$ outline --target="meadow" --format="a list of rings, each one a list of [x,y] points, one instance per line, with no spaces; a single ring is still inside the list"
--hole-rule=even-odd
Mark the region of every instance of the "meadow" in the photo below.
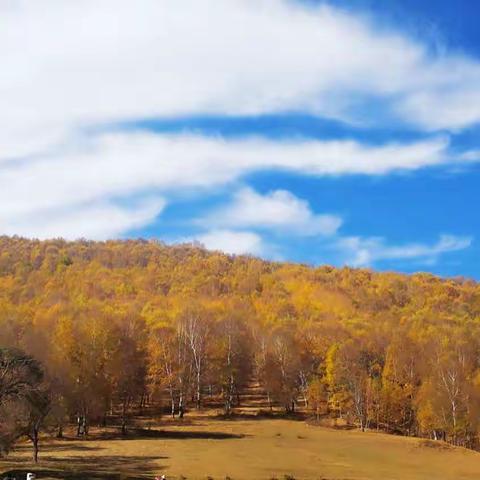
[[[185,418],[183,422],[162,419],[155,427],[150,421],[141,428],[131,429],[126,437],[119,435],[117,429],[94,429],[86,440],[78,440],[72,431],[67,432],[65,439],[44,442],[38,465],[29,464],[31,454],[29,445],[19,445],[16,452],[0,463],[0,471],[36,472],[38,479],[64,479],[68,480],[89,479],[146,479],[165,474],[167,479],[196,479],[269,480],[273,479],[358,480],[461,480],[480,479],[480,453],[443,443],[373,432],[362,432],[356,429],[346,430],[311,425],[301,419],[263,418],[240,416],[227,420],[214,415],[214,410],[204,414]]]

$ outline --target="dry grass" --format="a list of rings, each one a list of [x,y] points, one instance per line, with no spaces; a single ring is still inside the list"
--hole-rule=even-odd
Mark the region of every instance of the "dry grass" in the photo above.
[[[233,480],[305,479],[352,480],[450,480],[471,480],[480,478],[480,454],[460,448],[429,448],[422,440],[355,431],[344,431],[308,425],[302,421],[275,419],[249,419],[223,420],[207,416],[200,416],[184,425],[164,423],[155,429],[134,431],[124,440],[113,432],[97,432],[88,440],[67,439],[44,444],[41,454],[41,463],[29,471],[37,472],[38,479],[135,479],[150,478],[163,473],[169,478],[194,480],[198,479]],[[0,466],[0,472],[12,469],[28,471],[29,448],[26,444]]]

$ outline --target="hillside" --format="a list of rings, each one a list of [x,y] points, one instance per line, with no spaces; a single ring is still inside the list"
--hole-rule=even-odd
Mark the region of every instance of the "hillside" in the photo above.
[[[153,241],[67,242],[60,240],[42,242],[16,238],[0,237],[0,338],[4,359],[23,351],[44,370],[42,388],[48,390],[49,414],[41,419],[46,428],[60,432],[75,422],[83,435],[96,425],[117,425],[126,434],[133,414],[148,406],[163,404],[164,411],[181,418],[215,398],[226,416],[237,413],[250,383],[257,382],[268,400],[264,409],[292,414],[301,409],[305,415],[342,419],[347,425],[399,434],[444,439],[453,444],[476,448],[478,444],[480,397],[480,287],[474,282],[462,279],[444,280],[427,274],[405,275],[324,266],[317,268],[207,252],[198,246],[188,245],[169,247]],[[6,399],[1,408],[11,408],[16,398]]]

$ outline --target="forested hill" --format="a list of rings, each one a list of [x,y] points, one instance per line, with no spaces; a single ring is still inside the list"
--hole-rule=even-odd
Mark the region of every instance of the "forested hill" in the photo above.
[[[158,242],[137,240],[100,242],[51,240],[45,242],[0,236],[0,342],[5,347],[16,347],[41,362],[51,383],[59,425],[81,412],[93,423],[104,419],[113,404],[123,403],[125,412],[142,397],[168,392],[174,413],[182,414],[189,405],[201,407],[207,387],[222,396],[227,414],[235,407],[235,396],[250,378],[255,377],[272,400],[287,411],[304,404],[316,415],[341,416],[363,428],[372,426],[397,433],[442,436],[455,443],[476,446],[480,403],[480,286],[469,280],[444,280],[428,274],[405,275],[326,266],[315,268],[289,263],[273,263],[246,256],[232,257],[190,245],[166,246]]]
[[[376,273],[370,270],[323,266],[316,268],[298,264],[269,262],[247,256],[231,256],[218,252],[209,252],[196,245],[167,246],[157,241],[134,240],[101,242],[85,241],[67,242],[63,240],[38,241],[14,237],[0,237],[0,272],[2,308],[22,308],[32,320],[53,306],[58,309],[88,307],[90,302],[98,307],[115,306],[132,309],[150,322],[150,312],[158,306],[167,316],[181,306],[185,300],[217,305],[239,300],[255,309],[255,321],[270,322],[272,326],[294,322],[300,326],[306,322],[319,326],[331,323],[347,327],[352,321],[366,325],[374,323],[377,329],[388,319],[398,326],[414,322],[420,326],[464,323],[480,315],[480,287],[476,282],[464,279],[443,279],[424,273],[409,275],[393,273]]]

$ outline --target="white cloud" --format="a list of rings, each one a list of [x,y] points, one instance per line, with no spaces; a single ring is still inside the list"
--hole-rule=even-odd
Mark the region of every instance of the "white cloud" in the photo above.
[[[50,145],[68,140],[66,133],[104,123],[142,118],[210,113],[232,115],[290,111],[294,110],[329,116],[348,116],[350,108],[363,99],[375,98],[406,121],[427,129],[458,128],[480,121],[480,61],[457,54],[432,55],[426,45],[401,33],[380,28],[374,21],[325,5],[307,7],[292,0],[82,0],[23,0],[16,2],[1,2],[0,31],[0,157],[4,159],[43,151]],[[364,120],[369,116],[367,107],[360,117]]]
[[[15,215],[0,217],[0,233],[10,235],[18,235],[33,238],[46,239],[60,237],[72,240],[83,238],[102,240],[117,238],[126,231],[144,226],[152,222],[162,211],[165,205],[164,199],[156,198],[144,200],[132,206],[123,206],[108,202],[101,202],[91,205],[79,205],[71,206],[68,210],[60,209],[53,209],[19,216]]]
[[[336,246],[347,258],[346,263],[355,266],[368,266],[383,260],[410,260],[435,262],[441,254],[462,250],[470,247],[473,241],[471,237],[448,235],[441,235],[438,241],[431,245],[419,243],[409,243],[401,245],[389,245],[384,238],[374,237],[369,238],[355,237],[342,237],[337,241]]]
[[[56,205],[60,202],[76,203],[114,194],[127,194],[153,187],[166,191],[174,191],[181,188],[221,185],[236,179],[242,175],[256,171],[274,169],[321,176],[328,175],[355,174],[381,175],[399,170],[412,170],[443,163],[446,159],[446,142],[442,139],[435,139],[403,145],[399,144],[390,144],[379,146],[365,146],[352,141],[290,141],[278,142],[257,138],[237,140],[228,140],[189,135],[159,135],[148,133],[119,133],[99,136],[83,147],[20,163],[7,163],[2,166],[0,182],[0,206],[10,203],[9,209],[21,210],[35,207]]]
[[[229,254],[248,254],[259,255],[264,253],[264,246],[261,236],[253,232],[245,231],[213,230],[206,233],[196,236],[195,239],[205,246],[207,249],[211,250],[222,251]]]
[[[167,198],[192,189],[207,189],[224,185],[239,179],[243,175],[256,171],[277,169],[312,175],[367,174],[383,174],[398,170],[412,170],[446,161],[446,142],[442,139],[435,139],[404,145],[365,146],[351,141],[301,141],[277,142],[256,138],[237,140],[229,140],[188,135],[158,135],[151,133],[115,133],[96,136],[84,145],[81,141],[54,154],[23,161],[0,163],[0,233],[12,232],[12,225],[16,225],[19,232],[37,234],[29,219],[46,211],[56,212],[60,206],[64,210],[85,204],[103,206],[105,201],[122,199],[126,202],[133,195],[145,195],[152,191]],[[60,224],[55,222],[51,224],[51,236],[60,235],[53,227]],[[302,209],[301,204],[297,204],[291,208]],[[303,213],[308,221],[308,212],[303,208]]]
[[[435,130],[442,129],[459,130],[469,125],[478,123],[480,119],[480,99],[479,74],[477,66],[473,81],[475,85],[468,85],[467,82],[460,88],[454,88],[450,86],[428,90],[416,92],[406,97],[404,101],[398,105],[397,110],[404,118],[414,120],[412,121],[425,130]]]
[[[272,141],[254,138],[240,140],[134,133],[91,134],[95,127],[142,118],[205,114],[234,115],[298,111],[350,119],[351,108],[372,97],[393,114],[424,129],[459,128],[479,121],[480,61],[460,55],[432,56],[424,44],[398,32],[381,29],[372,21],[326,5],[308,7],[292,0],[82,0],[25,0],[0,2],[0,232],[42,236],[89,236],[97,238],[119,235],[153,220],[163,207],[159,204],[128,207],[124,204],[133,195],[147,196],[151,191],[165,199],[186,189],[222,186],[254,171],[275,169],[311,175],[384,174],[399,170],[411,170],[447,162],[448,140],[438,137],[414,143],[370,146],[351,141]],[[321,230],[335,230],[335,220],[316,215],[292,199],[272,198],[264,198],[263,206],[284,204]]]
[[[459,159],[464,162],[480,162],[480,150],[468,150],[470,151],[466,151],[459,155]]]
[[[234,194],[233,202],[212,212],[197,222],[201,225],[230,228],[253,228],[277,230],[286,232],[290,235],[303,235],[307,236],[324,235],[332,235],[336,233],[342,222],[340,217],[327,214],[317,215],[311,210],[308,202],[297,197],[288,191],[278,190],[262,195],[249,188],[243,188]]]

